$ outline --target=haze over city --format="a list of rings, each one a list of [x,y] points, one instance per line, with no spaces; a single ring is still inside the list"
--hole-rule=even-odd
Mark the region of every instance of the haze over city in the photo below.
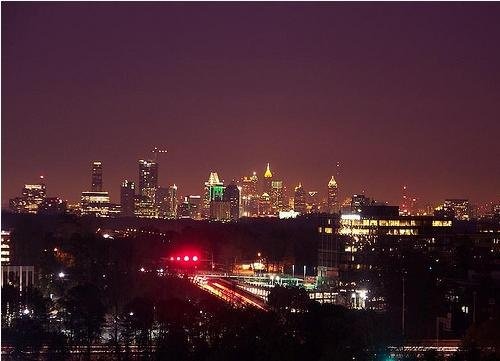
[[[342,165],[338,180],[341,197],[364,191],[375,198],[398,204],[404,183],[421,199],[433,203],[448,198],[468,198],[477,203],[499,199],[500,179],[498,136],[500,132],[500,46],[500,7],[498,3],[411,4],[350,4],[344,3],[244,4],[190,5],[159,3],[138,6],[134,2],[115,6],[105,3],[47,4],[6,3],[2,7],[2,204],[18,194],[23,186],[45,175],[49,195],[56,195],[75,203],[89,186],[90,163],[95,160],[103,161],[104,187],[116,202],[122,179],[138,179],[138,159],[150,158],[152,146],[163,146],[169,152],[160,158],[159,185],[178,184],[180,195],[200,194],[210,171],[217,171],[226,182],[256,172],[261,178],[267,163],[290,190],[300,182],[308,189],[325,193],[328,180],[337,173],[337,161]]]

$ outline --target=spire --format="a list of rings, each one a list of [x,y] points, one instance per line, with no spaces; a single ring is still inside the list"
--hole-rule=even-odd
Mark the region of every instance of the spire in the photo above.
[[[337,183],[333,175],[331,178],[331,179],[328,184],[328,187],[337,187]]]
[[[270,170],[270,166],[268,162],[267,164],[267,168],[264,175],[265,178],[271,178],[272,176],[272,174]]]
[[[211,185],[212,185],[220,183],[219,178],[217,172],[211,172],[207,183]]]

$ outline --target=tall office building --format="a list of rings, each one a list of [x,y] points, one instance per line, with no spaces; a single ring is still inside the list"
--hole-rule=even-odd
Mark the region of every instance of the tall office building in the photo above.
[[[271,195],[272,191],[272,180],[273,176],[271,171],[270,169],[270,165],[271,164],[267,163],[267,167],[265,173],[264,172],[263,187],[263,193],[268,193],[266,194]]]
[[[243,177],[239,182],[241,190],[240,193],[241,205],[240,203],[241,211],[241,215],[245,217],[253,217],[258,216],[259,205],[258,182],[258,178],[255,171],[251,177]]]
[[[202,210],[201,208],[202,204],[202,200],[200,195],[189,195],[188,199],[189,207],[189,214],[191,219],[199,220],[202,219]]]
[[[223,197],[224,201],[229,202],[230,212],[230,219],[235,220],[239,219],[240,215],[240,188],[233,182],[227,186],[224,191]]]
[[[307,193],[307,209],[308,213],[318,213],[320,210],[320,205],[319,192],[317,191],[310,191],[308,192]]]
[[[174,184],[168,187],[168,206],[167,217],[170,218],[176,218],[177,216],[178,205],[177,192],[177,186]]]
[[[156,162],[149,160],[139,160],[139,194],[147,198],[151,203],[155,203],[155,194],[158,187],[158,165]]]
[[[128,180],[123,180],[120,191],[121,216],[130,217],[134,216],[135,204],[135,182]]]
[[[209,218],[210,214],[210,205],[211,201],[216,199],[213,197],[218,197],[218,200],[222,200],[223,186],[223,182],[219,178],[217,172],[211,172],[208,179],[204,184],[203,208],[202,213],[202,218]]]
[[[303,188],[301,183],[299,183],[299,185],[295,188],[294,197],[294,211],[303,214],[307,213],[306,198],[306,193],[304,189]]]
[[[328,183],[327,203],[328,213],[334,213],[339,212],[340,208],[338,198],[338,185],[333,175]]]
[[[102,192],[103,190],[103,180],[102,175],[103,177],[102,168],[102,162],[98,161],[94,161],[92,165],[92,170],[91,191],[94,192]]]
[[[339,276],[339,268],[341,252],[341,244],[338,233],[339,225],[339,221],[338,216],[333,215],[322,215],[320,218],[320,225],[318,228],[319,237],[318,244],[318,264],[317,269],[318,283],[323,286],[327,286],[332,285]]]
[[[285,198],[284,193],[285,191],[282,180],[273,180],[271,183],[272,190],[270,195],[271,201],[272,212],[277,215],[279,212],[284,210],[286,206],[284,199]]]

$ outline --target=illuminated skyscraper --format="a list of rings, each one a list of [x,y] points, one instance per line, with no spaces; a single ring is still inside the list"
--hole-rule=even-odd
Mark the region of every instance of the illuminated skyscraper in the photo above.
[[[280,180],[276,180],[271,183],[272,188],[271,195],[271,204],[272,210],[274,214],[278,214],[281,211],[285,210],[286,206],[286,205],[284,201],[284,189],[283,182]]]
[[[102,162],[98,161],[94,161],[92,165],[92,172],[91,191],[94,192],[101,192],[103,191],[102,166]]]
[[[339,212],[340,208],[339,206],[338,195],[338,185],[333,175],[328,183],[327,203],[328,213],[334,213]]]
[[[268,194],[271,195],[272,191],[272,178],[273,176],[271,171],[270,170],[270,165],[271,164],[267,163],[267,167],[265,173],[264,172],[263,187],[263,192]]]
[[[158,165],[156,162],[149,160],[139,160],[139,191],[140,195],[148,198],[151,203],[155,203],[155,193],[158,186]]]
[[[217,172],[211,172],[209,176],[208,180],[204,185],[203,211],[202,214],[204,218],[208,218],[210,214],[210,202],[216,198],[213,198],[219,196],[219,200],[222,200],[223,186],[223,182],[220,181]]]
[[[120,194],[121,214],[122,216],[129,217],[134,216],[135,204],[135,183],[129,180],[124,180],[121,185]]]
[[[177,187],[175,184],[168,187],[168,206],[167,217],[170,218],[176,218],[177,216],[178,201],[177,198]]]
[[[241,189],[240,193],[241,205],[241,215],[245,217],[253,217],[258,216],[258,204],[259,200],[258,187],[258,178],[255,171],[251,177],[243,177],[239,182]]]
[[[294,211],[301,213],[299,214],[303,214],[307,213],[306,202],[306,193],[301,184],[300,182],[299,184],[296,188],[295,186],[294,201]]]

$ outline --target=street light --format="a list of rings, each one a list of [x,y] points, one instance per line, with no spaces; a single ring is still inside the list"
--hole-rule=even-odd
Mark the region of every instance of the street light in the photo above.
[[[62,279],[63,278],[66,276],[64,272],[59,272],[58,275],[58,277]]]

